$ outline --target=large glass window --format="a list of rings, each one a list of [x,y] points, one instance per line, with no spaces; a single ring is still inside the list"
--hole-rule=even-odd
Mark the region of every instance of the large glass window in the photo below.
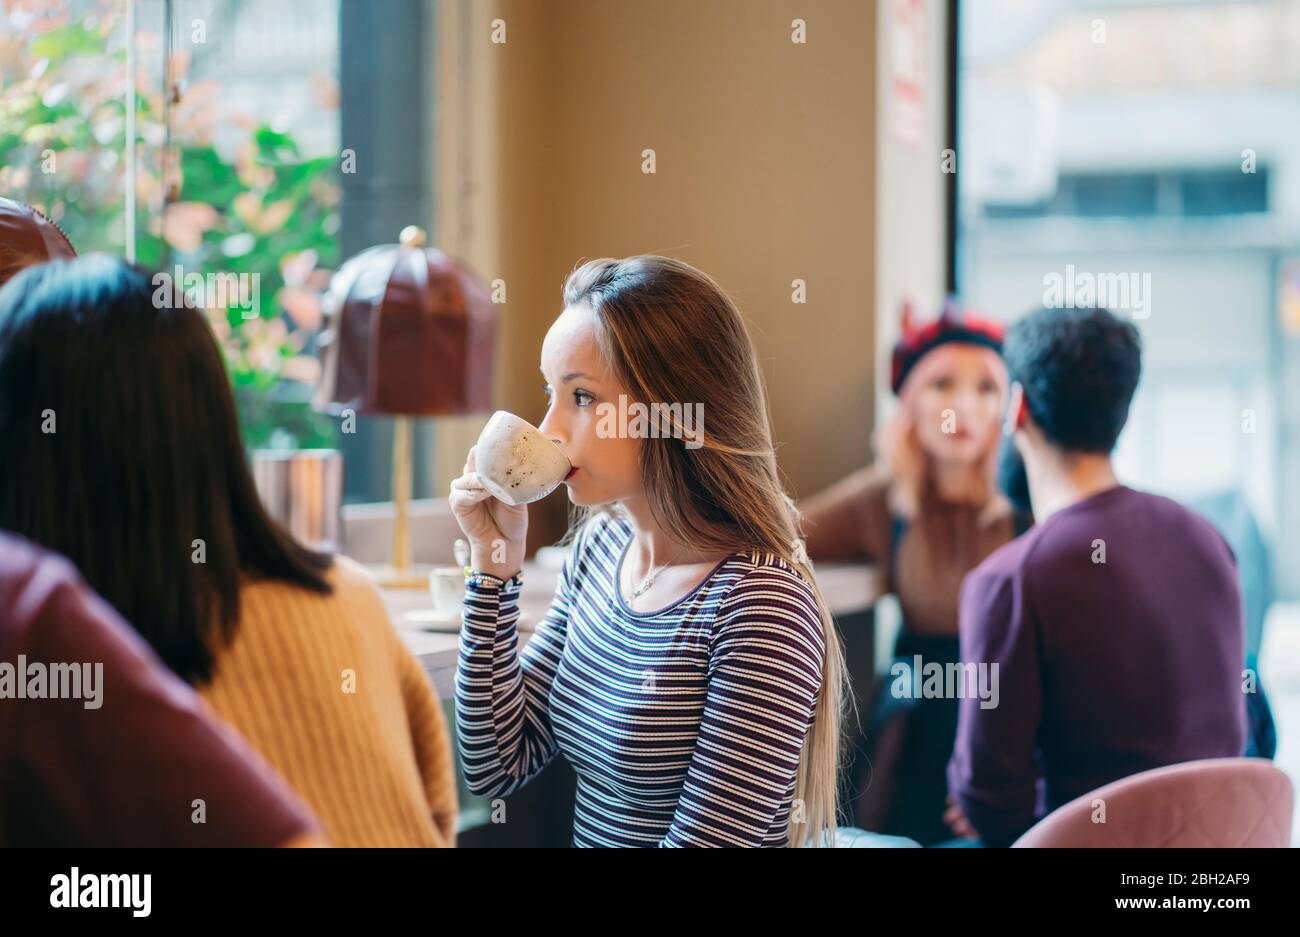
[[[1300,502],[1293,491],[1300,474],[1300,404],[1288,377],[1300,363],[1296,322],[1287,316],[1287,273],[1300,253],[1300,4],[1294,0],[1171,2],[1165,0],[970,0],[960,5],[956,279],[963,296],[1008,320],[1046,302],[1047,283],[1107,275],[1132,287],[1119,312],[1132,315],[1145,341],[1145,375],[1117,455],[1122,474],[1136,484],[1195,502],[1226,492],[1240,492],[1271,540],[1282,593],[1300,596],[1300,540]]]
[[[340,447],[347,463],[347,501],[386,500],[390,481],[391,420],[362,417],[356,433],[340,434],[335,420],[312,411],[308,401],[319,369],[313,348],[321,317],[321,294],[341,260],[377,243],[394,242],[405,224],[432,227],[430,20],[434,6],[427,0],[393,0],[380,6],[354,0],[0,0],[0,195],[32,204],[57,221],[80,252],[106,251],[178,277],[248,274],[256,292],[209,313],[228,362],[246,444],[250,449]],[[428,426],[418,427],[415,495],[431,494]],[[135,108],[128,108],[128,61],[135,63]],[[131,118],[135,133],[135,171],[130,174],[127,141]],[[362,168],[351,175],[341,172],[345,148]],[[339,54],[342,36],[347,35],[348,56]],[[134,202],[134,228],[125,213]]]
[[[337,0],[258,4],[227,0],[183,0],[137,3],[132,24],[126,3],[103,0],[56,0],[39,4],[9,3],[3,8],[10,45],[3,67],[0,194],[35,204],[62,226],[80,252],[106,250],[172,275],[178,285],[191,275],[246,276],[237,301],[209,311],[229,365],[246,442],[250,447],[325,446],[334,442],[333,426],[306,404],[317,365],[307,346],[320,321],[316,286],[337,261],[338,201]],[[133,192],[128,187],[127,131],[132,115],[137,142]],[[136,67],[135,115],[128,114],[128,57]],[[128,200],[134,198],[135,231],[125,223]]]

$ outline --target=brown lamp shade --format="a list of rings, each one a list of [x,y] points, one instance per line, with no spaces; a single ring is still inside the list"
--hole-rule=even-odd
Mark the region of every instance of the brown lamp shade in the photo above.
[[[462,265],[435,248],[423,248],[423,232],[410,227],[402,232],[402,243],[374,246],[349,259],[332,278],[324,303],[326,326],[321,338],[322,372],[314,403],[317,409],[334,413],[350,408],[360,413],[417,416],[470,414],[490,411],[496,319],[486,284]]]
[[[21,203],[0,197],[0,287],[26,267],[56,259],[70,259],[78,256],[68,238],[56,224],[36,209]]]

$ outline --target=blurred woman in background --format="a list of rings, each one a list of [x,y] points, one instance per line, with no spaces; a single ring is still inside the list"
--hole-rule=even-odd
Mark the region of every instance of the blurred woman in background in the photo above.
[[[377,591],[356,563],[307,550],[274,523],[262,508],[247,464],[222,355],[204,315],[193,308],[156,305],[150,275],[105,254],[29,267],[0,290],[0,525],[72,560],[90,585],[132,625],[174,672],[195,686],[215,711],[242,733],[315,811],[336,846],[454,845],[457,802],[451,748],[443,713],[425,674],[393,629]]]
[[[1029,527],[1029,516],[1016,512],[996,486],[1000,432],[1008,387],[1001,355],[1002,326],[961,312],[950,304],[937,320],[917,326],[905,311],[901,335],[892,354],[891,387],[899,399],[895,413],[881,428],[876,441],[880,459],[801,503],[809,555],[813,560],[871,562],[882,566],[888,590],[898,597],[903,619],[895,647],[895,661],[906,665],[909,682],[916,658],[942,665],[959,661],[958,594],[962,578],[991,552]],[[867,829],[909,837],[927,845],[952,838],[944,819],[947,793],[945,771],[956,733],[957,699],[918,699],[895,696],[896,679],[886,676],[877,694],[865,739],[859,739],[846,774],[846,798],[856,800],[856,822]]]

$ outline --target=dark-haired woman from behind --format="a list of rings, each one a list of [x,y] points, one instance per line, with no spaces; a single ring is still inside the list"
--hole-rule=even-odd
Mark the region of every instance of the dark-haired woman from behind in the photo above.
[[[29,268],[0,290],[0,525],[71,559],[92,587],[135,627],[170,668],[195,686],[215,711],[243,734],[315,810],[334,844],[358,846],[455,845],[456,793],[449,732],[427,678],[391,626],[379,594],[356,563],[304,549],[267,516],[258,498],[245,457],[222,355],[203,314],[190,307],[157,307],[149,274],[103,254]]]

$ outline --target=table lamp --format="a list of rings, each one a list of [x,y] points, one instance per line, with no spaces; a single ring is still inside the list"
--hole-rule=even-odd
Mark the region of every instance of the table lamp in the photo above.
[[[59,226],[38,210],[26,204],[0,197],[0,287],[25,267],[58,259],[70,259],[77,256],[72,244]]]
[[[390,567],[376,571],[382,586],[422,588],[428,583],[415,574],[412,562],[408,515],[412,481],[411,419],[419,416],[490,414],[496,318],[486,283],[437,248],[425,247],[425,232],[411,225],[400,233],[399,243],[373,246],[345,262],[333,276],[323,302],[325,325],[320,341],[322,369],[313,404],[320,411],[340,416],[346,413],[395,416],[393,447],[393,486],[394,520]]]

